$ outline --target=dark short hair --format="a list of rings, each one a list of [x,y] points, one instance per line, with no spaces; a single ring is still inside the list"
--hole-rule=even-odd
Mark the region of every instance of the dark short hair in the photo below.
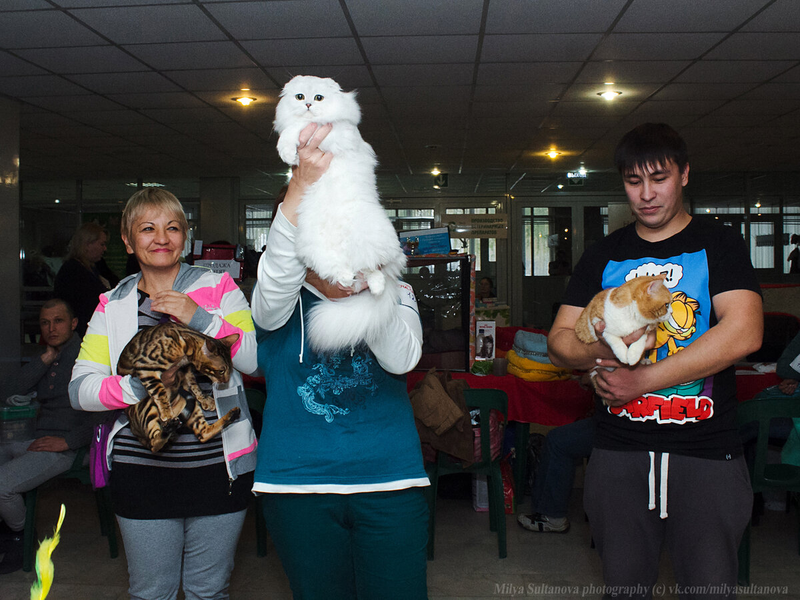
[[[40,310],[40,314],[42,310],[54,308],[58,306],[64,306],[67,312],[70,319],[71,320],[75,318],[75,314],[73,309],[67,301],[60,298],[52,298],[54,299],[47,300],[42,306]]]
[[[622,175],[638,169],[644,170],[646,167],[658,164],[664,166],[669,162],[674,162],[682,173],[688,163],[688,150],[685,142],[673,128],[664,123],[644,123],[627,132],[621,139],[616,148],[614,158],[615,166]]]

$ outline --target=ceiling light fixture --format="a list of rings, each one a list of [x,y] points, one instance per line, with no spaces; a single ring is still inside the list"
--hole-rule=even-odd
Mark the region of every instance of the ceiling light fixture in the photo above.
[[[438,168],[439,167],[434,167],[431,171],[430,173],[434,176],[438,176],[441,172]]]
[[[619,91],[607,91],[605,92],[600,92],[596,93],[603,98],[608,101],[612,101],[623,93]]]
[[[559,190],[563,189],[564,185],[562,184],[558,184],[557,187]]]
[[[546,155],[552,159],[554,159],[562,153],[554,149],[552,149],[547,152],[546,151]]]
[[[244,106],[247,106],[252,103],[256,101],[256,98],[250,97],[236,97],[231,99],[237,102],[238,102]]]

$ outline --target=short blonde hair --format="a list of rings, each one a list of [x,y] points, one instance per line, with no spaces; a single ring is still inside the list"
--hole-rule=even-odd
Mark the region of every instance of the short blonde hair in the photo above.
[[[73,235],[69,244],[67,259],[76,259],[87,266],[92,266],[86,259],[86,250],[87,246],[99,240],[103,235],[108,236],[107,230],[102,226],[96,222],[89,222],[81,225]]]
[[[128,238],[129,242],[133,239],[133,227],[139,217],[149,209],[157,209],[169,214],[178,220],[180,227],[185,238],[188,232],[188,224],[184,210],[179,200],[170,192],[163,189],[150,187],[139,190],[130,197],[123,211],[121,221],[121,233]]]

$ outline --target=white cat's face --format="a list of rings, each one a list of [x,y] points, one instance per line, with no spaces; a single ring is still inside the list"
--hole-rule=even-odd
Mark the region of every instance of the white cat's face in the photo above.
[[[360,110],[355,99],[355,92],[343,92],[335,81],[329,78],[320,78],[312,76],[296,76],[286,84],[281,93],[281,98],[277,105],[275,121],[275,128],[279,133],[287,126],[299,120],[323,124],[344,121],[356,124],[360,121]]]

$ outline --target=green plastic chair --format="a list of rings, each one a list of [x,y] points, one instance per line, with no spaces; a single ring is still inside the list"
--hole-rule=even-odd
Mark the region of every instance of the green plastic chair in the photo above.
[[[262,557],[267,556],[267,533],[266,524],[263,512],[263,494],[256,495],[255,505],[256,509],[255,520],[257,551],[257,556]],[[263,416],[263,412],[266,400],[266,395],[263,391],[252,388],[246,388],[245,392],[251,415],[256,415]],[[260,430],[256,430],[257,437],[260,437]]]
[[[800,492],[800,467],[788,464],[767,464],[767,453],[769,442],[769,427],[771,419],[777,417],[800,417],[800,400],[792,397],[769,397],[757,396],[738,405],[737,419],[739,427],[756,420],[759,425],[754,462],[751,468],[750,476],[753,492],[757,493],[769,490],[783,490],[789,492]],[[750,585],[750,521],[745,531],[739,549],[739,567],[738,580],[740,585]],[[798,550],[800,553],[800,524],[798,530]]]
[[[34,563],[37,546],[34,534],[36,519],[37,497],[40,486],[24,493],[26,509],[23,544],[23,571],[30,572]],[[95,491],[95,495],[102,535],[108,538],[110,557],[114,558],[118,557],[118,550],[116,534],[116,526],[108,488],[102,488]],[[91,485],[89,466],[85,462],[89,447],[79,448],[76,455],[71,468],[41,485],[44,486],[57,479],[76,479],[87,485]]]
[[[499,558],[506,558],[507,554],[505,510],[504,506],[503,483],[500,466],[501,456],[491,459],[490,422],[490,414],[492,410],[499,412],[505,421],[508,408],[508,397],[504,391],[495,389],[466,389],[464,393],[467,410],[480,409],[480,426],[481,460],[465,468],[458,459],[443,452],[438,452],[436,462],[427,464],[426,471],[431,482],[427,491],[430,511],[428,549],[428,560],[434,560],[436,502],[438,490],[438,478],[443,475],[459,473],[483,474],[487,478],[489,501],[490,531],[497,531]]]

